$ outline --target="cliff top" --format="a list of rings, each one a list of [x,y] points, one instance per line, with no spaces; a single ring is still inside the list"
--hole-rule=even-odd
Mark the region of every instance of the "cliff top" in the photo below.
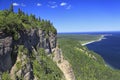
[[[6,10],[0,11],[0,34],[2,34],[2,32],[11,34],[13,35],[17,33],[18,31],[23,30],[29,29],[38,28],[44,31],[46,31],[46,33],[52,32],[52,33],[56,34],[57,32],[52,23],[48,20],[41,19],[40,17],[38,18],[35,17],[35,15],[31,14],[30,15],[26,14],[20,9],[19,8],[17,13],[15,13],[12,4],[10,8]]]

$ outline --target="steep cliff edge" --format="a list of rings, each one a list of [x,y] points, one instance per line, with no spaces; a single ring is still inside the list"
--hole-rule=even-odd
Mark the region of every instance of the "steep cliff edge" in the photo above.
[[[53,62],[54,60],[57,64],[57,65],[63,73],[65,77],[66,80],[75,80],[75,76],[71,65],[64,57],[62,53],[62,51],[59,47],[58,49],[58,45],[55,49],[54,53]]]
[[[16,73],[17,76],[18,74],[18,77],[28,77],[29,75],[29,78],[24,78],[28,80],[35,78],[33,76],[32,66],[32,63],[30,57],[32,54],[33,49],[37,50],[36,51],[41,48],[44,48],[46,53],[50,54],[52,50],[52,49],[56,47],[56,34],[53,34],[51,31],[48,35],[50,36],[46,37],[46,35],[45,31],[43,31],[39,29],[32,29],[29,31],[20,31],[19,34],[19,39],[17,41],[12,39],[14,38],[11,36],[5,36],[8,34],[1,32],[0,39],[0,71],[3,72],[7,71],[11,72],[12,75]],[[21,67],[18,69],[14,69],[17,68],[13,66]]]
[[[0,35],[0,37],[0,71],[3,72],[10,69],[11,68],[13,63],[12,58],[12,54],[11,54],[13,51],[13,40],[11,36],[2,37],[2,39]],[[13,55],[14,55],[14,54],[13,53]]]
[[[26,14],[20,10],[18,10],[18,13],[14,13],[13,10],[9,9],[11,10],[6,10],[0,11],[0,80],[23,80],[60,80],[64,78],[63,74],[57,66],[55,62],[53,62],[49,55],[52,56],[52,51],[53,53],[54,48],[56,48],[56,38],[57,32],[53,25],[50,21],[38,18],[31,14],[31,15]],[[13,8],[13,7],[14,6],[10,7]]]

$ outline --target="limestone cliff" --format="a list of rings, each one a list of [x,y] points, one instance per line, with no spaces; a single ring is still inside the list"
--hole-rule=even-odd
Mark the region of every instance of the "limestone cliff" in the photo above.
[[[4,37],[0,36],[0,71],[3,72],[7,70],[10,70],[12,66],[13,62],[12,59],[12,55],[15,55],[10,53],[14,52],[13,51],[13,40],[11,36],[2,36]]]
[[[44,48],[46,53],[50,54],[51,52],[52,54],[52,48],[53,50],[56,46],[56,34],[51,33],[53,32],[49,32],[49,34],[48,34],[44,31],[40,29],[29,29],[31,30],[26,30],[22,31],[24,30],[19,31],[19,38],[18,40],[14,40],[12,36],[13,35],[9,35],[3,32],[0,33],[0,72],[1,74],[6,71],[9,71],[11,75],[12,79],[14,79],[14,80],[20,77],[27,80],[33,80],[34,78],[32,65],[33,66],[31,61],[30,58],[31,54],[34,48],[37,52],[37,49],[42,48]],[[26,50],[27,52],[24,51]],[[21,49],[22,48],[24,49]],[[22,50],[19,50],[20,49]]]

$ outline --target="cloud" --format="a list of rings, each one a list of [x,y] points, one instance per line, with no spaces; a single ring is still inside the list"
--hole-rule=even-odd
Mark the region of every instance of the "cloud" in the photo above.
[[[71,9],[71,5],[69,5],[65,8],[67,9]]]
[[[42,6],[42,4],[41,3],[37,3],[37,6]]]
[[[56,2],[49,1],[51,2],[48,2],[48,7],[53,8],[59,7],[58,6]]]
[[[53,8],[59,7],[56,5],[48,5],[48,7]]]
[[[59,6],[66,6],[68,4],[64,2],[63,2],[59,4],[61,5]]]
[[[14,3],[11,5],[15,6],[19,6],[19,4],[18,3]]]
[[[27,6],[23,3],[20,4],[15,2],[11,5],[16,6],[20,6],[24,7]]]
[[[61,2],[60,5],[60,6],[65,8],[66,9],[71,9],[72,6],[69,4],[65,2]]]
[[[56,8],[58,6],[56,5],[52,6],[50,7],[52,8]]]

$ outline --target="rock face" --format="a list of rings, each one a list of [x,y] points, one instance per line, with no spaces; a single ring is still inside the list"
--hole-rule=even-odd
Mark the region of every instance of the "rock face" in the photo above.
[[[8,35],[7,37],[5,34],[5,33],[0,32],[0,73],[7,71],[9,71],[11,75],[16,74],[18,78],[19,77],[23,77],[24,79],[25,80],[33,80],[34,78],[32,68],[32,64],[30,60],[30,53],[32,52],[33,48],[37,50],[37,49],[42,48],[44,48],[47,54],[48,52],[48,54],[52,53],[52,48],[53,50],[56,46],[56,34],[54,34],[51,32],[47,33],[44,31],[40,29],[31,29],[29,30],[23,30],[19,31],[19,38],[18,40],[14,40],[12,36]],[[29,54],[23,54],[18,52],[18,48],[21,44],[22,45],[27,49]],[[15,67],[19,64],[21,65],[20,69],[19,69]],[[11,76],[13,80],[17,78],[15,76]],[[22,55],[20,58],[19,54]]]
[[[75,77],[73,70],[70,64],[67,60],[65,60],[63,55],[62,54],[62,50],[60,48],[56,47],[54,51],[54,55],[53,62],[54,60],[57,64],[57,65],[63,73],[65,77],[66,80],[76,80]]]
[[[27,32],[20,31],[20,36],[21,36],[18,42],[20,43],[18,44],[21,44],[25,46],[29,51],[32,51],[32,47],[36,48],[34,49],[40,48],[44,48],[47,53],[51,53],[52,49],[56,47],[56,35],[51,32],[48,34],[45,33],[45,31],[38,29],[32,29],[29,31],[25,31]]]
[[[25,80],[33,80],[34,78],[33,72],[33,68],[32,63],[27,53],[26,55],[24,52],[19,52],[17,57],[16,62],[12,67],[11,71],[10,72],[11,79],[14,80],[18,79],[18,80],[22,78]],[[21,55],[22,55],[22,56],[21,57]],[[17,75],[14,75],[15,74]]]
[[[12,59],[11,54],[13,49],[12,48],[13,41],[11,36],[6,36],[8,37],[1,37],[0,40],[0,72],[3,72],[7,70],[10,70],[12,66]]]

